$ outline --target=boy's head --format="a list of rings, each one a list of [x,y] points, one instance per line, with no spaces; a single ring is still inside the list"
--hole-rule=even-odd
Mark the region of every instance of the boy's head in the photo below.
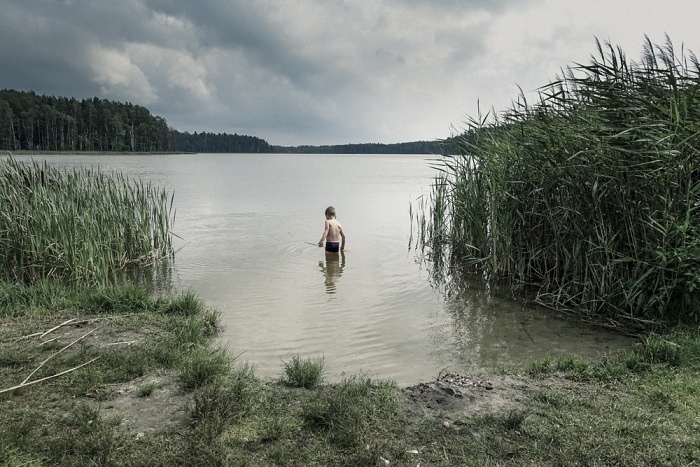
[[[336,216],[336,212],[334,207],[333,206],[329,206],[325,211],[325,217],[328,219],[335,218]]]

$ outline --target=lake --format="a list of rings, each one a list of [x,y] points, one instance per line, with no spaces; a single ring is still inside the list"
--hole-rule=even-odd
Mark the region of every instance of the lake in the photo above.
[[[521,364],[535,357],[573,353],[586,357],[597,357],[630,347],[631,340],[614,333],[593,329],[575,320],[538,307],[524,307],[507,296],[488,294],[477,282],[448,297],[431,279],[428,269],[409,246],[411,223],[408,207],[422,195],[428,195],[434,172],[426,155],[398,155],[195,154],[191,155],[85,156],[81,155],[34,156],[35,160],[47,159],[50,165],[99,167],[104,172],[116,171],[146,180],[175,194],[175,261],[162,287],[173,292],[191,290],[222,314],[223,331],[219,341],[241,360],[254,365],[260,377],[277,378],[283,374],[283,363],[297,353],[304,358],[324,358],[329,381],[356,374],[394,380],[401,386],[434,379],[442,370],[470,375],[494,368]],[[325,207],[333,204],[348,238],[344,256],[328,256],[316,244],[322,237]],[[17,156],[17,160],[30,160],[29,156]]]

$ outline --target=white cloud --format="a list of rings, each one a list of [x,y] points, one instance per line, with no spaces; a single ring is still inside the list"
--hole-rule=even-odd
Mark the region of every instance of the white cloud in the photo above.
[[[99,86],[105,97],[115,100],[120,100],[134,102],[140,105],[149,105],[157,101],[158,97],[156,90],[151,85],[145,73],[131,59],[125,52],[93,45],[90,49],[87,59],[93,73],[92,78]]]
[[[155,83],[160,87],[174,89],[178,92],[185,92],[205,102],[210,96],[211,91],[206,81],[207,73],[205,66],[183,51],[174,50],[148,44],[130,44],[125,47],[124,52],[150,82]]]

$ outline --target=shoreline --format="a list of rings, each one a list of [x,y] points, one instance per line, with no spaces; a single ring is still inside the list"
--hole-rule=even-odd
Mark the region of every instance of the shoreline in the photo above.
[[[32,290],[4,284],[2,292],[6,298],[0,311],[0,372],[4,387],[56,376],[0,394],[0,446],[0,463],[93,463],[131,465],[199,465],[234,461],[254,465],[386,465],[480,465],[507,462],[517,464],[674,464],[700,455],[693,434],[697,432],[700,395],[697,333],[643,338],[635,349],[620,359],[592,363],[572,356],[535,361],[520,372],[497,371],[480,376],[440,374],[435,380],[401,388],[389,381],[350,375],[335,383],[323,382],[322,360],[286,361],[278,380],[262,381],[251,366],[212,343],[219,328],[219,316],[192,293],[174,297],[151,297],[141,288],[130,286],[74,292],[66,288],[44,285]],[[654,420],[669,420],[663,426]]]

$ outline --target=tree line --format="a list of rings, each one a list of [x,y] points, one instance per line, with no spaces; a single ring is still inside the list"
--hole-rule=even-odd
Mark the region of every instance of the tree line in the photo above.
[[[262,139],[257,137],[244,135],[220,133],[216,134],[207,132],[194,133],[180,132],[176,130],[172,130],[171,135],[173,147],[179,152],[214,153],[266,153],[273,152],[272,146]]]
[[[305,145],[293,147],[277,146],[273,146],[275,152],[286,153],[321,154],[441,154],[441,143],[437,141],[417,141],[391,144],[373,143],[347,144],[341,145],[327,145],[317,146]]]
[[[72,98],[37,95],[34,91],[0,90],[0,150],[9,151],[25,150],[36,151],[156,152],[272,152],[271,146],[262,139],[250,136],[221,133],[217,134],[204,132],[192,134],[169,128],[165,119],[154,115],[143,106],[100,99],[96,97],[79,100]]]
[[[27,150],[31,151],[151,152],[230,153],[383,154],[441,154],[441,143],[434,141],[421,141],[391,144],[371,143],[317,146],[305,145],[293,147],[271,145],[261,138],[236,134],[201,132],[182,132],[168,127],[166,119],[154,115],[143,106],[106,100],[95,97],[79,100],[73,98],[39,95],[32,91],[22,91],[3,89],[0,93],[0,150],[5,151]]]
[[[144,107],[127,103],[119,103],[95,97],[81,100],[70,98],[38,95],[32,91],[5,90],[0,91],[0,149],[7,150],[78,151],[135,152],[168,151],[172,149],[170,131],[164,118],[151,115],[150,111]]]

